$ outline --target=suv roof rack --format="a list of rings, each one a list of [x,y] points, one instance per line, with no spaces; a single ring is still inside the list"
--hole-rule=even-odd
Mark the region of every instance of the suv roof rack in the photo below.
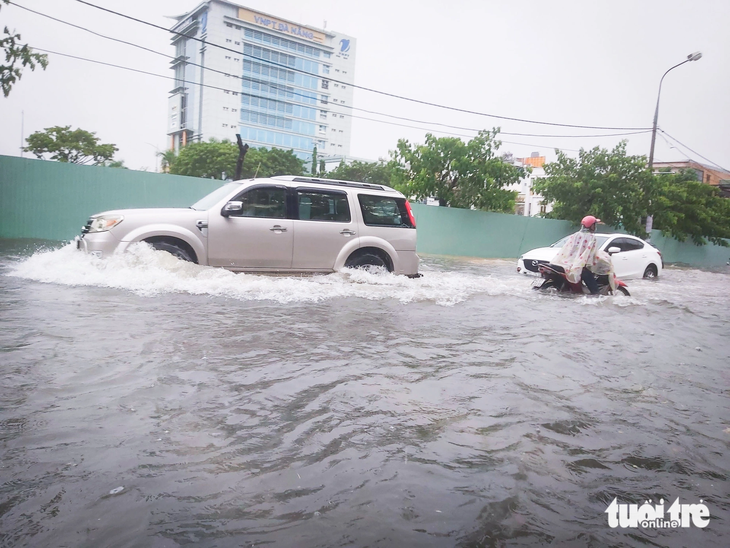
[[[366,183],[346,181],[325,179],[306,177],[272,177],[272,179],[277,179],[277,178],[289,180],[295,182],[302,182],[322,184],[337,186],[353,187],[360,188],[367,188],[377,190],[393,190],[387,186]]]

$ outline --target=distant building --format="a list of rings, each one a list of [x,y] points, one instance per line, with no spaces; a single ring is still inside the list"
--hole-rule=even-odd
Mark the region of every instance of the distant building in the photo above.
[[[533,187],[535,179],[545,176],[544,166],[546,158],[538,153],[533,153],[529,158],[513,158],[510,154],[504,159],[516,166],[523,167],[531,167],[531,172],[518,183],[506,188],[506,190],[518,191],[515,212],[518,215],[531,216],[544,215],[552,210],[552,205],[547,204],[543,204],[543,197],[533,191]]]
[[[730,197],[730,172],[717,168],[710,167],[691,160],[671,162],[654,162],[653,169],[655,173],[667,170],[675,173],[681,170],[693,170],[696,174],[697,180],[709,185],[719,187],[724,196]]]
[[[175,86],[169,98],[168,127],[171,148],[176,150],[192,141],[207,141],[212,138],[236,141],[236,134],[240,133],[243,141],[253,147],[270,147],[293,150],[300,159],[310,160],[314,146],[320,158],[332,155],[347,156],[350,150],[351,122],[348,106],[352,106],[355,63],[356,39],[341,33],[307,26],[249,9],[225,0],[207,0],[188,13],[174,18],[178,21],[171,29],[175,34],[171,40],[176,52],[171,67],[175,74]]]

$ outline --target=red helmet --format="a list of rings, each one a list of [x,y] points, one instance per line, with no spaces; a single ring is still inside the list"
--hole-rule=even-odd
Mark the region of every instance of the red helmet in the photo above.
[[[595,217],[591,215],[588,215],[583,218],[581,222],[581,225],[586,228],[590,229],[594,229],[596,224],[597,223],[601,221]]]

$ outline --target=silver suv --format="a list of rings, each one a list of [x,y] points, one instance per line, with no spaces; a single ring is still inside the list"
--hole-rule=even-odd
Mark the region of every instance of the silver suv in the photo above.
[[[235,271],[293,273],[328,273],[347,267],[381,266],[394,273],[417,278],[419,261],[416,251],[416,223],[409,204],[404,195],[387,186],[363,183],[290,176],[228,182],[188,208],[115,210],[93,215],[76,239],[77,248],[100,257],[125,251],[131,243],[144,241],[181,259],[204,265],[216,266]]]

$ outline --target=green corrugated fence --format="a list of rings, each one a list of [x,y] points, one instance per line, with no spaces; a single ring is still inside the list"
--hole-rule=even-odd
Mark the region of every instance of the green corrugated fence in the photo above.
[[[68,241],[78,234],[90,215],[111,209],[145,207],[186,207],[221,185],[221,181],[103,167],[85,166],[48,161],[0,156],[0,238],[26,238]],[[413,204],[418,227],[418,251],[427,254],[490,258],[516,258],[527,250],[551,244],[576,229],[570,222],[479,211]],[[652,241],[662,252],[666,263],[681,263],[698,267],[716,267],[725,265],[730,259],[730,249],[713,245],[700,246],[663,237],[659,231],[652,231]]]

